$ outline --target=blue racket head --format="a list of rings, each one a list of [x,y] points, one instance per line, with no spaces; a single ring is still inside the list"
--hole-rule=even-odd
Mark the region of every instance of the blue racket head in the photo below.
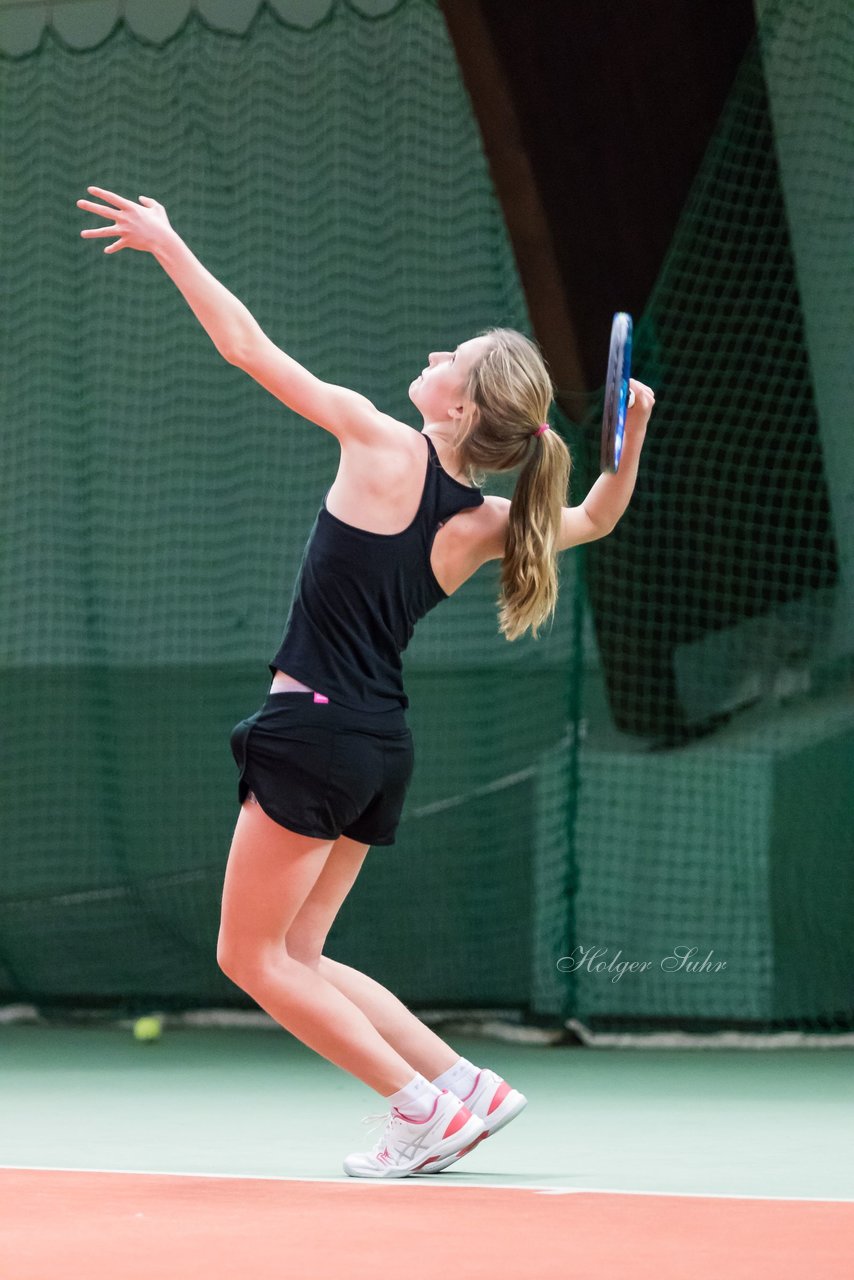
[[[618,312],[613,315],[606,381],[600,455],[600,470],[614,473],[618,470],[622,448],[629,389],[631,366],[632,332],[632,318],[628,313]]]

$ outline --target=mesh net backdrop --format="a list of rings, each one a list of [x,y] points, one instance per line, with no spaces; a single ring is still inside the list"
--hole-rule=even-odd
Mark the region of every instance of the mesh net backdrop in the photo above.
[[[238,36],[193,15],[168,41],[149,42],[121,23],[96,48],[72,49],[49,33],[33,53],[2,59],[0,246],[11,299],[0,317],[4,438],[0,712],[5,766],[0,783],[0,999],[62,1004],[247,1005],[214,962],[222,879],[237,806],[229,728],[262,702],[305,537],[337,464],[337,444],[220,359],[172,284],[146,254],[100,255],[74,202],[90,183],[159,199],[202,262],[243,300],[275,342],[321,377],[359,389],[399,419],[418,425],[405,390],[428,350],[497,323],[531,331],[510,245],[440,10],[426,0],[410,0],[373,19],[349,4],[334,5],[321,23],[294,28],[264,3]],[[551,632],[510,645],[496,632],[494,561],[422,623],[404,659],[417,768],[395,847],[373,851],[330,936],[329,953],[370,973],[414,1006],[512,1008],[604,1029],[665,1024],[837,1030],[851,1026],[852,777],[850,448],[837,357],[845,343],[851,237],[841,237],[851,156],[851,19],[837,3],[829,31],[794,0],[768,8],[703,163],[648,308],[636,321],[635,367],[658,397],[631,506],[612,537],[561,557],[561,602]],[[574,451],[573,503],[595,478],[601,395],[578,425],[553,416]],[[510,496],[513,478],[490,478],[485,490]]]
[[[452,345],[492,323],[530,331],[525,302],[476,127],[439,9],[417,0],[373,20],[346,4],[313,29],[292,28],[264,5],[241,38],[211,27],[196,13],[168,42],[150,45],[121,23],[97,49],[73,52],[50,32],[33,55],[4,60],[0,234],[11,303],[2,313],[3,527],[0,713],[3,729],[0,991],[7,1000],[246,1004],[215,963],[222,879],[238,803],[229,729],[263,702],[305,538],[337,466],[338,444],[221,359],[174,286],[146,253],[104,254],[78,231],[99,221],[74,207],[88,184],[160,200],[194,253],[247,305],[274,341],[320,377],[357,388],[399,419],[421,426],[405,391],[430,349]],[[509,644],[496,631],[497,561],[423,622],[404,658],[418,765],[395,847],[373,853],[330,938],[330,951],[419,1002],[558,1007],[563,983],[553,961],[566,951],[564,877],[568,855],[568,705],[578,604],[570,558],[550,638]]]
[[[849,436],[853,265],[851,204],[854,21],[849,7],[784,1],[764,6],[758,36],[747,51],[635,336],[633,363],[657,396],[632,504],[612,535],[588,550],[583,709],[585,735],[579,763],[572,1004],[582,1025],[608,1030],[657,1024],[837,1031],[852,1027],[854,956],[849,925],[854,899],[852,629],[854,614],[854,453]]]

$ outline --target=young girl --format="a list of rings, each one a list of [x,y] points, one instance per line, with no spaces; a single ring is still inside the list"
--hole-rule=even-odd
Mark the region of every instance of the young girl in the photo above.
[[[569,450],[545,420],[554,390],[537,346],[515,330],[491,329],[460,343],[452,352],[434,352],[408,392],[424,421],[419,432],[379,411],[362,394],[320,381],[271,342],[242,303],[210,275],[171,227],[163,205],[142,195],[138,203],[95,186],[87,189],[104,204],[81,199],[77,206],[111,220],[110,225],[80,232],[83,237],[115,237],[104,253],[130,248],[150,252],[174,282],[224,358],[250,375],[293,410],[336,436],[342,448],[338,472],[309,533],[280,646],[269,665],[274,679],[262,708],[232,729],[231,746],[239,768],[239,812],[225,875],[217,958],[221,969],[292,1035],[384,1096],[390,1110],[385,1128],[371,1152],[348,1155],[343,1168],[352,1176],[383,1178],[440,1171],[518,1115],[527,1099],[495,1073],[463,1059],[379,983],[322,953],[326,936],[372,845],[392,845],[415,762],[400,661],[417,621],[491,560],[501,560],[500,630],[509,641],[538,630],[557,605],[557,552],[610,533],[630,501],[653,395],[634,379],[635,405],[628,413],[620,471],[600,477],[580,507],[564,507],[570,470]],[[474,480],[520,467],[512,501],[483,493]]]

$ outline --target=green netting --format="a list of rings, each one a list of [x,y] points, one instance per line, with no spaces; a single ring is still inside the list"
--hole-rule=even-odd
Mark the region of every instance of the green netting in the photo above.
[[[318,28],[292,31],[265,6],[240,38],[193,19],[161,48],[120,27],[97,49],[73,53],[49,37],[34,56],[0,62],[0,247],[9,300],[0,317],[4,440],[0,712],[5,766],[0,787],[0,999],[58,1003],[247,1004],[214,963],[222,876],[237,805],[228,730],[261,703],[306,534],[337,463],[337,444],[220,360],[171,283],[146,255],[103,256],[81,239],[75,201],[89,182],[161,199],[193,250],[252,310],[271,337],[320,376],[355,387],[415,426],[405,389],[428,349],[499,323],[531,332],[524,299],[471,111],[438,7],[413,0],[374,22],[343,4]],[[768,8],[701,168],[653,296],[637,322],[635,368],[658,394],[635,497],[612,537],[563,556],[561,604],[550,634],[509,645],[496,632],[494,562],[420,625],[405,665],[418,764],[396,847],[373,851],[330,939],[330,953],[369,972],[415,1005],[514,1007],[545,1016],[570,1013],[592,1029],[673,1025],[835,1030],[852,1025],[852,619],[854,539],[846,366],[850,370],[852,18],[837,0],[817,20],[805,0]],[[561,423],[576,458],[575,502],[595,477],[600,398],[581,424]],[[661,966],[678,947],[696,948],[697,974]],[[587,961],[571,974],[556,963],[574,950]]]
[[[421,425],[405,391],[428,351],[498,323],[531,332],[526,306],[476,126],[439,8],[417,0],[374,22],[345,5],[315,30],[291,30],[264,6],[242,39],[211,28],[196,16],[162,48],[141,42],[122,25],[97,49],[73,53],[49,35],[36,55],[2,62],[0,237],[8,300],[0,317],[4,438],[0,716],[5,729],[0,904],[0,996],[12,1001],[248,1005],[215,964],[220,891],[238,803],[229,729],[263,702],[303,544],[339,456],[335,439],[293,414],[218,355],[171,282],[147,254],[104,256],[78,232],[94,222],[74,207],[88,184],[158,198],[202,262],[243,300],[273,339],[322,378],[359,389],[401,420]],[[415,1003],[560,1010],[566,985],[554,962],[566,950],[571,670],[580,656],[573,560],[566,558],[560,608],[548,639],[507,644],[496,628],[497,561],[423,622],[405,658],[418,765],[396,846],[373,852],[330,940],[330,954],[361,967]]]
[[[791,1027],[812,1031],[851,1027],[854,1004],[854,947],[850,925],[854,893],[854,699],[852,695],[854,591],[854,459],[850,431],[854,75],[854,21],[849,7],[787,1],[767,8],[758,40],[747,53],[636,334],[634,365],[658,396],[632,504],[612,537],[591,547],[586,567],[590,606],[585,633],[584,721],[576,844],[579,889],[575,904],[575,1011],[582,1024],[602,1030],[653,1025]]]

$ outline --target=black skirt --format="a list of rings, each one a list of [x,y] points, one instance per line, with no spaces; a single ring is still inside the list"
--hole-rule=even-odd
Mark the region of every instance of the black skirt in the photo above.
[[[414,744],[403,707],[392,707],[388,712],[368,713],[342,707],[332,702],[315,702],[312,692],[286,690],[269,693],[261,709],[232,728],[229,743],[239,771],[238,799],[241,806],[251,793],[269,818],[299,834],[332,841],[342,834],[367,845],[393,845],[414,766]]]

